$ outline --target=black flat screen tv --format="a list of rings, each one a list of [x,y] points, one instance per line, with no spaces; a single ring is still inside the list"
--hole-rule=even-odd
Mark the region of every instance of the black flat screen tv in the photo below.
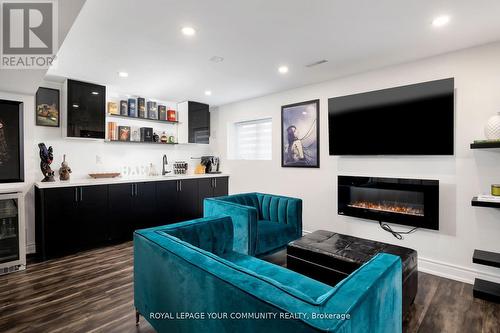
[[[328,102],[329,118],[329,149],[330,155],[454,155],[454,78],[445,79],[387,89],[339,97],[330,98]]]

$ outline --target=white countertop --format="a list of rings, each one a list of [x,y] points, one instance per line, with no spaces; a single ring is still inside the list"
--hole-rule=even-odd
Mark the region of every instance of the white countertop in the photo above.
[[[68,181],[61,181],[57,180],[54,182],[35,182],[35,186],[41,189],[74,186],[83,186],[100,185],[113,184],[128,183],[141,182],[160,181],[179,180],[186,179],[205,178],[224,177],[228,177],[230,174],[219,173],[221,174],[199,174],[177,175],[169,174],[165,176],[127,177],[106,178],[96,179],[90,178],[71,179]]]

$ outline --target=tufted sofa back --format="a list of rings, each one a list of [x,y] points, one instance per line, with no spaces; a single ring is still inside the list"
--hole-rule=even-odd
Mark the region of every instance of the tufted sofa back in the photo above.
[[[256,208],[258,213],[258,220],[267,220],[277,222],[284,224],[288,224],[290,219],[296,220],[298,216],[302,216],[302,200],[277,195],[260,193],[242,193],[218,198],[216,199]]]

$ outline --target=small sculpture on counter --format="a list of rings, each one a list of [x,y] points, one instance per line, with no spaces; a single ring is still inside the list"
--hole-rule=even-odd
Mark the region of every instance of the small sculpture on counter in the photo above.
[[[61,167],[59,170],[60,181],[65,181],[70,179],[70,174],[73,172],[66,161],[66,155],[63,155],[63,162],[61,163]]]
[[[41,181],[44,182],[53,182],[55,181],[54,176],[54,171],[51,169],[50,164],[52,163],[53,159],[53,149],[50,145],[48,149],[44,143],[39,143],[38,146],[40,150],[39,155],[41,159],[40,166],[42,172],[45,178]]]
[[[160,142],[160,138],[158,134],[156,133],[154,133],[153,136],[153,141],[156,142]]]

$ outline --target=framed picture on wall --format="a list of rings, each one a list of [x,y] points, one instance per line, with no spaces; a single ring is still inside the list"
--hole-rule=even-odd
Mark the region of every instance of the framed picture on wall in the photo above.
[[[298,167],[319,168],[320,164],[319,139],[319,99],[300,103],[282,106],[281,111],[281,139],[282,167]]]
[[[24,182],[24,159],[23,150],[24,146],[23,139],[23,103],[15,101],[0,100],[0,183]]]
[[[60,119],[60,95],[59,90],[49,88],[41,87],[37,90],[36,97],[36,125],[40,126],[59,127]]]

